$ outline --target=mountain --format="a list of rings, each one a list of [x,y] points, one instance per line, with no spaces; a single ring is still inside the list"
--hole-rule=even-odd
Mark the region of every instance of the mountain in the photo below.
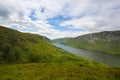
[[[46,37],[41,36],[36,34],[24,33],[22,33],[18,31],[7,28],[0,26],[0,63],[20,63],[37,62],[52,62],[56,61],[57,62],[61,61],[61,58],[64,62],[64,60],[73,59],[74,59],[74,56],[71,54],[67,54],[69,53],[65,51],[58,48],[57,48],[50,43],[48,38]]]
[[[66,42],[66,39],[59,40],[55,41],[58,42],[68,45],[79,48],[80,48],[96,51],[103,52],[113,54],[120,54],[120,31],[106,31],[102,32],[89,34],[84,35],[69,39],[68,38]]]
[[[57,39],[51,40],[52,43],[65,43],[69,40],[73,38],[61,38]]]
[[[119,80],[120,78],[120,68],[117,68],[111,67],[107,65],[99,63],[89,60],[73,55],[70,53],[56,47],[51,44],[46,37],[35,34],[26,33],[22,33],[18,31],[0,26],[0,80]]]

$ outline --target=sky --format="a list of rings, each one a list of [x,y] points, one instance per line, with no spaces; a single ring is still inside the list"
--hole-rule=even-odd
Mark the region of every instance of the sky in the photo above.
[[[8,27],[22,32],[26,32],[38,34],[45,36],[51,39],[60,38],[70,37],[74,37],[90,33],[105,31],[109,31],[120,30],[120,0],[0,0],[0,25]]]

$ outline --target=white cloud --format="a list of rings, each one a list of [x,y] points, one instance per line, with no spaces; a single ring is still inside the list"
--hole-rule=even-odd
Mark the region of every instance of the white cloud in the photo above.
[[[0,24],[9,27],[13,28],[13,27],[18,30],[26,32],[38,33],[39,34],[44,35],[50,38],[54,38],[76,36],[88,33],[93,32],[108,30],[120,30],[120,22],[119,24],[120,18],[120,1],[118,0],[76,0],[9,0],[3,1],[5,0],[0,0]],[[58,16],[58,15],[62,15],[64,17],[69,17],[72,19],[70,20],[64,21],[61,23],[57,25],[59,25],[70,28],[82,29],[86,31],[87,32],[75,31],[69,30],[63,31],[53,28],[58,26],[55,26],[48,24],[48,19],[51,18]],[[28,16],[32,16],[37,19],[36,20],[32,20],[32,18]],[[71,27],[67,27],[70,25],[72,25]],[[35,13],[32,13],[33,12]]]
[[[78,4],[80,4],[80,5],[76,5],[76,9],[75,10],[73,6],[69,11],[69,12],[68,16],[72,16],[73,18],[73,19],[65,21],[63,23],[59,24],[64,27],[72,27],[78,29],[82,29],[86,31],[93,32],[103,31],[114,30],[120,30],[120,22],[119,24],[120,18],[120,4],[119,0],[108,0],[110,1],[104,0],[84,0],[83,2],[79,2],[78,0]],[[84,3],[84,5],[82,8],[81,5],[82,3]]]
[[[61,27],[62,26],[68,27],[67,26],[69,27],[69,25],[72,25],[70,26],[78,29],[82,29],[86,31],[90,31],[89,32],[91,31],[96,32],[97,31],[112,30],[116,30],[120,29],[120,25],[119,21],[120,19],[117,19],[117,17],[112,19],[104,17],[84,17],[82,18],[69,20],[67,21],[63,21],[65,22],[61,23]]]

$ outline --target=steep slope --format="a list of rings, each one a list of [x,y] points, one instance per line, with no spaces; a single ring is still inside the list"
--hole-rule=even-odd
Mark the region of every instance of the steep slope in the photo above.
[[[103,31],[105,32],[95,33],[89,34],[81,36],[74,38],[72,38],[68,40],[65,42],[63,41],[62,43],[60,40],[61,43],[75,47],[80,48],[91,50],[103,52],[113,54],[120,54],[120,31]],[[59,40],[58,41],[59,43]]]
[[[55,47],[50,43],[47,40],[49,39],[42,37],[44,36],[40,36],[36,34],[22,33],[15,30],[10,29],[0,26],[0,63],[19,63],[36,62],[44,62],[61,61],[61,59],[66,60],[70,59],[74,59],[75,58],[71,55],[73,54],[68,54],[63,50],[59,49]]]

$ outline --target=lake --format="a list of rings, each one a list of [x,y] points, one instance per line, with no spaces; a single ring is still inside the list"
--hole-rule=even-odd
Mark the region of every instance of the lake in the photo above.
[[[115,67],[120,67],[120,55],[116,54],[108,54],[100,52],[91,51],[83,49],[76,48],[61,44],[56,43],[52,44],[55,45],[55,46],[65,50],[71,53],[82,57],[96,61],[102,63]]]

